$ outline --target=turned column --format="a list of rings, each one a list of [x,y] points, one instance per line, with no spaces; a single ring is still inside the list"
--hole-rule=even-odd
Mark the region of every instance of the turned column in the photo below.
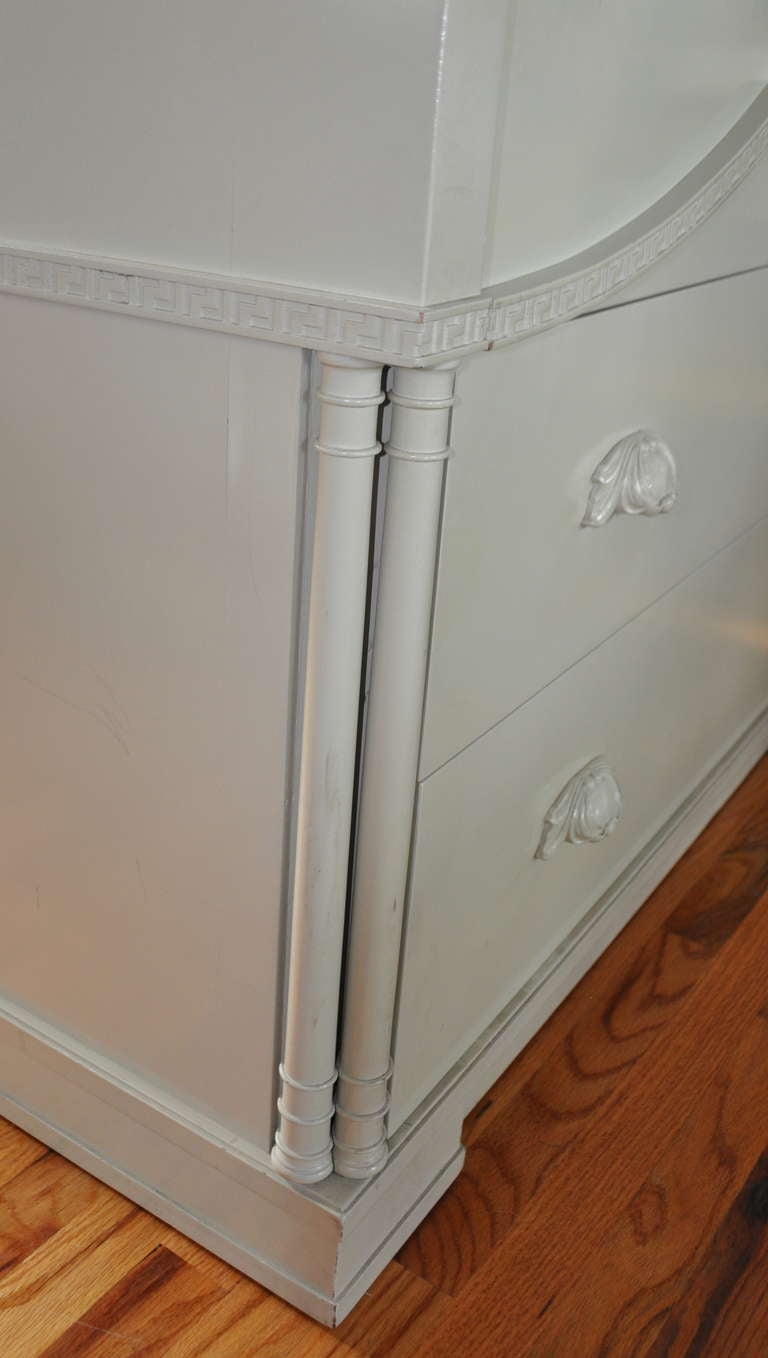
[[[334,1127],[334,1161],[336,1172],[347,1177],[366,1178],[382,1168],[387,1158],[386,1123],[391,1041],[420,741],[442,493],[456,362],[425,370],[393,369],[391,438],[387,446],[387,482],[369,700],[347,962],[341,1052]]]
[[[321,353],[320,423],[317,443],[317,490],[310,585],[305,685],[300,762],[294,881],[290,930],[286,1025],[280,1074],[279,1121],[271,1158],[277,1171],[298,1183],[314,1183],[333,1172],[330,1123],[333,1115],[337,1029],[366,601],[374,459],[381,449],[376,440],[378,408],[382,401],[380,364]]]

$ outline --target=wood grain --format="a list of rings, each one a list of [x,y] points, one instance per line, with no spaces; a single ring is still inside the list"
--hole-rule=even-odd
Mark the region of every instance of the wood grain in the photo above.
[[[672,1358],[693,1358],[706,1353],[709,1358],[731,1358],[735,1355],[765,1354],[768,1331],[768,1290],[765,1285],[768,1262],[768,1153],[764,1152],[716,1233],[683,1294],[669,1313],[650,1358],[665,1354]]]
[[[96,1208],[105,1197],[100,1184],[70,1163],[62,1163],[52,1152],[40,1156],[23,1171],[18,1173],[5,1184],[0,1201],[0,1271],[5,1271],[15,1266],[57,1233],[74,1214],[87,1212],[92,1207]]]
[[[49,1153],[48,1148],[5,1120],[0,1119],[0,1190],[28,1166]]]
[[[461,1307],[450,1315],[450,1324],[440,1326],[423,1353],[449,1355],[473,1345],[474,1355],[497,1354],[503,1341],[522,1358],[524,1342],[553,1296],[566,1284],[575,1260],[597,1246],[606,1221],[624,1209],[640,1186],[649,1163],[664,1152],[675,1131],[699,1104],[710,1081],[732,1050],[734,1030],[739,1032],[765,1004],[768,982],[761,961],[768,929],[768,895],[756,907],[687,1000],[676,1021],[665,1033],[663,1043],[653,1043],[590,1120],[581,1138],[562,1155],[495,1250],[465,1286]],[[471,1317],[481,1312],[486,1318],[484,1345],[478,1348]]]
[[[760,1012],[746,1031],[735,1052],[721,1066],[661,1160],[653,1166],[577,1277],[548,1307],[540,1336],[529,1352],[539,1358],[564,1352],[576,1331],[583,1354],[615,1358],[660,1347],[666,1353],[664,1334],[682,1336],[678,1318],[667,1325],[682,1294],[689,1313],[697,1313],[701,1293],[711,1290],[699,1280],[714,1235],[763,1148],[768,1124],[768,1081],[755,1088],[755,1069],[768,1069],[768,1019]],[[584,1307],[584,1296],[590,1296],[589,1308]],[[687,1354],[687,1347],[673,1351]]]
[[[116,1333],[126,1345],[140,1346],[143,1354],[163,1353],[178,1332],[189,1328],[215,1295],[215,1287],[197,1274],[175,1254],[160,1244],[151,1249],[136,1265],[121,1277],[46,1348],[40,1358],[97,1358],[108,1358],[111,1336]]]
[[[601,959],[466,1121],[467,1170],[335,1333],[327,1331],[9,1124],[0,1123],[0,1356],[7,1358],[383,1358],[762,1358],[768,1354],[768,979],[768,759],[759,766]]]
[[[663,913],[652,933],[643,939],[641,924],[624,932],[624,949],[612,949],[567,1004],[570,1025],[558,1014],[552,1026],[558,1039],[547,1052],[547,1033],[536,1039],[523,1061],[532,1072],[521,1088],[515,1081],[515,1065],[489,1097],[482,1120],[471,1118],[464,1138],[467,1150],[464,1172],[398,1256],[402,1263],[447,1292],[457,1294],[507,1232],[528,1201],[541,1189],[552,1167],[589,1127],[644,1053],[658,1041],[701,976],[768,887],[768,799],[763,795],[740,829],[738,844],[731,843],[690,883],[684,862],[674,876],[686,887],[677,898],[673,893],[674,881],[665,882],[645,909]],[[638,935],[636,952],[626,956],[633,934]],[[529,1067],[535,1050],[541,1054],[540,1064]]]
[[[450,1300],[445,1294],[393,1261],[373,1285],[363,1301],[340,1326],[337,1333],[355,1354],[365,1358],[387,1358],[396,1350],[399,1358],[417,1358],[431,1330],[449,1310]]]
[[[640,910],[627,925],[614,945],[605,951],[584,979],[563,1002],[539,1032],[466,1119],[463,1138],[465,1145],[471,1146],[537,1070],[586,1010],[607,1002],[607,997],[622,986],[629,967],[644,943],[658,932],[686,895],[698,894],[705,910],[713,876],[723,871],[722,860],[740,851],[743,840],[762,834],[768,817],[768,760],[756,767],[739,789],[712,820]]]

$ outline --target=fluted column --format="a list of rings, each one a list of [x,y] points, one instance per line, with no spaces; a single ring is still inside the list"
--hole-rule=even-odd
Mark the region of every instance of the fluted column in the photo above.
[[[374,458],[381,449],[376,440],[378,408],[382,400],[380,364],[321,353],[320,427],[315,449],[318,460],[316,504],[310,586],[304,707],[300,755],[299,793],[290,938],[286,1022],[278,1106],[279,1118],[271,1162],[283,1175],[299,1183],[317,1182],[332,1172],[331,1121],[334,1107],[335,1059],[367,585]]]
[[[420,741],[442,492],[456,362],[425,370],[395,368],[390,396],[392,411],[380,573],[359,816],[355,872],[346,974],[340,1069],[336,1093],[334,1165],[339,1175],[365,1179],[382,1168],[387,1158],[386,1124],[391,1041]]]

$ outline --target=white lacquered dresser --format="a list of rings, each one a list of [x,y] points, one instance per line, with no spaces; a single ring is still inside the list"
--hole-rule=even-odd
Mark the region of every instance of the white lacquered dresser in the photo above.
[[[431,0],[141,4],[9,0],[0,55],[0,680],[0,1112],[321,1320],[341,1320],[462,1167],[462,1118],[629,918],[768,746],[768,2],[763,1]]]

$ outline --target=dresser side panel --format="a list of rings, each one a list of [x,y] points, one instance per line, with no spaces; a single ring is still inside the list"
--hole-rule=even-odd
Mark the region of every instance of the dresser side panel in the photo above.
[[[297,509],[302,474],[301,417],[305,370],[302,351],[6,296],[0,299],[0,618],[0,765],[3,771],[0,850],[3,931],[0,989],[5,997],[252,1142],[268,1149],[271,1128],[282,923],[287,767],[291,735]]]

